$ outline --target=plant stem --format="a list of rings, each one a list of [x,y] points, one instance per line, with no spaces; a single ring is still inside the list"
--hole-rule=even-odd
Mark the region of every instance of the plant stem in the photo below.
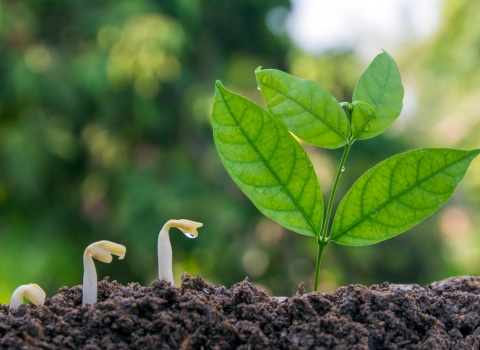
[[[317,259],[315,276],[314,287],[314,292],[317,292],[318,287],[319,275],[320,268],[323,254],[325,248],[328,244],[328,242],[324,243],[321,239],[317,239],[318,247],[318,252]]]
[[[339,180],[343,171],[344,165],[348,154],[351,147],[353,143],[353,140],[352,139],[345,147],[343,155],[338,169],[336,177],[331,194],[329,201],[328,206],[327,212],[324,225],[321,232],[320,237],[322,242],[325,242],[331,214],[334,199]]]
[[[320,234],[317,238],[318,247],[318,251],[316,267],[314,286],[314,291],[317,293],[320,268],[324,250],[329,242],[326,237],[327,232],[334,199],[339,180],[341,176],[346,159],[354,140],[353,137],[345,147],[343,155],[338,169],[337,174],[332,190],[328,205],[328,207],[324,225]]]

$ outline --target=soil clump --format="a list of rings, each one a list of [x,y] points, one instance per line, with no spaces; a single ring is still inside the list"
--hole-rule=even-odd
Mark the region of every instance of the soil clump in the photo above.
[[[281,302],[271,298],[246,280],[236,284],[231,289],[206,283],[200,276],[193,278],[185,273],[181,288],[172,287],[165,281],[155,281],[147,288],[135,283],[124,286],[106,279],[98,283],[98,304],[82,309],[82,287],[78,286],[69,289],[64,287],[41,307],[23,305],[10,317],[7,305],[0,305],[0,349],[206,349],[407,349],[480,349],[480,277],[459,277],[432,284],[423,288],[417,285],[395,285],[386,283],[368,288],[361,285],[351,285],[330,293],[312,293],[304,295],[301,285],[297,294]]]

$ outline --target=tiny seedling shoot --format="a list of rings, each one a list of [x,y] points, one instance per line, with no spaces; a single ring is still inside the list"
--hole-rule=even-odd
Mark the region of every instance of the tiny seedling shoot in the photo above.
[[[97,302],[97,276],[93,258],[109,264],[113,260],[112,254],[119,256],[120,261],[125,257],[126,247],[119,244],[104,240],[90,244],[85,250],[83,259],[84,263],[83,294],[82,292],[82,307],[84,307],[88,304],[93,305]]]
[[[388,53],[384,52],[377,56],[360,77],[353,93],[352,103],[339,102],[325,89],[313,81],[300,79],[278,70],[257,68],[255,72],[257,82],[270,113],[246,98],[229,91],[218,81],[211,115],[215,143],[224,166],[232,178],[262,213],[290,230],[316,238],[318,249],[314,288],[317,292],[319,271],[325,247],[332,241],[344,245],[360,246],[374,244],[395,236],[411,228],[439,209],[450,197],[465,174],[472,160],[480,153],[479,149],[468,151],[444,148],[423,148],[396,155],[378,164],[358,179],[340,203],[331,226],[329,226],[334,197],[349,151],[356,140],[367,140],[384,132],[400,115],[403,105],[404,90],[397,65]],[[344,148],[324,218],[324,206],[321,189],[310,159],[291,133],[307,143],[329,149]]]
[[[46,294],[41,287],[36,284],[31,283],[27,285],[23,285],[17,288],[12,295],[10,302],[9,310],[11,311],[15,310],[19,308],[19,306],[23,304],[23,299],[25,298],[32,303],[37,306],[43,305],[45,301]]]
[[[172,250],[169,235],[169,228],[174,227],[179,229],[189,238],[196,238],[198,235],[197,228],[202,227],[202,223],[195,222],[189,220],[181,219],[179,220],[170,220],[164,225],[159,234],[158,241],[158,255],[159,277],[160,280],[164,280],[171,283],[172,286],[174,286],[173,272],[172,267]]]

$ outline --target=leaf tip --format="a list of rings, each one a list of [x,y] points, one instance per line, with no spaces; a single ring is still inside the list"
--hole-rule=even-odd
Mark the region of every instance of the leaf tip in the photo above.
[[[224,87],[220,80],[216,80],[215,85],[217,88],[224,88]]]
[[[256,73],[262,70],[262,66],[258,66],[255,70],[255,74]]]

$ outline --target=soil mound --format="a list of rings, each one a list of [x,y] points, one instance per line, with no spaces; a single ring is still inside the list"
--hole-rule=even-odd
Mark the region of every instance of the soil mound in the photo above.
[[[206,283],[200,276],[193,278],[185,273],[181,288],[172,287],[165,281],[156,281],[148,288],[135,283],[124,286],[106,279],[98,283],[99,302],[93,307],[81,308],[82,289],[80,285],[69,289],[64,287],[41,307],[23,305],[10,317],[7,305],[0,306],[0,349],[246,349],[479,349],[480,343],[480,277],[458,277],[435,283],[423,288],[417,285],[394,285],[386,283],[368,288],[361,285],[351,285],[326,294],[316,293],[304,295],[301,287],[296,295],[281,302],[268,297],[265,292],[252,285],[246,280],[236,284],[230,289]]]

